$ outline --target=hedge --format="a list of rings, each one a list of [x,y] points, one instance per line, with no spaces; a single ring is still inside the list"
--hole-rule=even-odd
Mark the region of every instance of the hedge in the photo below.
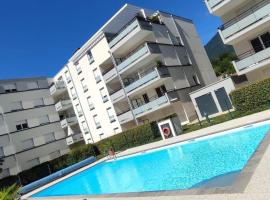
[[[233,91],[230,95],[233,105],[237,111],[243,112],[247,112],[253,109],[254,109],[265,106],[270,104],[270,79],[265,79],[265,80],[237,89]]]
[[[23,171],[17,176],[11,176],[0,180],[0,188],[6,187],[11,185],[15,182],[19,184],[25,185],[42,178],[52,173],[67,167],[91,156],[96,156],[102,157],[107,155],[109,148],[113,147],[115,151],[122,151],[129,148],[149,143],[161,138],[158,128],[157,123],[144,124],[146,125],[139,126],[133,129],[130,129],[121,133],[105,139],[95,144],[91,144],[79,146],[77,146],[73,149],[67,154],[45,163],[43,163],[28,170]]]

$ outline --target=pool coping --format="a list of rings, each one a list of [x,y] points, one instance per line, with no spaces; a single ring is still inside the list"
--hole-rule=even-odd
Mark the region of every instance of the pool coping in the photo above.
[[[270,129],[267,134],[257,148],[242,171],[238,174],[236,179],[231,186],[221,187],[205,188],[201,188],[182,190],[166,190],[158,191],[142,192],[120,193],[109,194],[95,195],[85,195],[63,196],[37,197],[31,197],[32,195],[37,193],[69,177],[86,170],[96,165],[108,160],[106,157],[97,161],[97,162],[91,164],[61,178],[52,183],[46,185],[31,192],[27,194],[23,195],[21,199],[36,200],[43,199],[41,200],[58,199],[72,199],[85,200],[89,198],[104,198],[127,197],[144,197],[167,196],[172,196],[195,195],[203,195],[226,194],[235,194],[244,193],[245,190],[253,175],[255,171],[266,151],[270,143]],[[267,118],[263,120],[258,120],[251,123],[246,123],[245,125],[241,125],[219,131],[214,132],[192,137],[179,141],[174,142],[159,146],[145,149],[146,150],[125,154],[119,157],[124,157],[132,155],[139,153],[173,145],[191,140],[213,135],[235,129],[248,126],[254,124],[265,122],[270,120],[270,118]]]

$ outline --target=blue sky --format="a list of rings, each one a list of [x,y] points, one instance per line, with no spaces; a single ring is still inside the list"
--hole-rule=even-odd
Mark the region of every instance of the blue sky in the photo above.
[[[96,31],[119,9],[126,3],[128,3],[152,9],[157,9],[173,13],[193,20],[204,44],[215,34],[220,23],[219,19],[209,14],[203,0],[22,0],[10,0],[6,1],[2,0],[0,2],[0,79],[39,76],[52,76],[59,71],[67,61],[75,50],[79,47]]]

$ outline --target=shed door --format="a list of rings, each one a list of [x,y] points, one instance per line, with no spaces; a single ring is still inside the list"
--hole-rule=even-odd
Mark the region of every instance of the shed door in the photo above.
[[[230,100],[228,96],[224,87],[221,88],[215,91],[215,93],[221,107],[222,111],[227,111],[228,109],[232,109],[232,105]]]
[[[196,102],[200,111],[201,115],[201,116],[205,117],[207,114],[209,115],[213,114],[218,113],[218,110],[213,98],[211,94],[212,93],[208,93],[208,94],[203,95],[195,99]]]

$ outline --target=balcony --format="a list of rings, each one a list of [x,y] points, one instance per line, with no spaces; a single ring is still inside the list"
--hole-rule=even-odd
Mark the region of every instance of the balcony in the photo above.
[[[208,8],[209,12],[217,16],[222,16],[227,13],[234,9],[235,8],[239,5],[248,0],[205,0],[206,4]]]
[[[118,90],[114,90],[116,91],[110,93],[110,96],[112,103],[115,103],[125,98],[125,94],[124,89],[120,88]]]
[[[117,114],[118,120],[120,124],[123,124],[133,120],[134,119],[131,111],[130,110]]]
[[[107,83],[109,82],[117,76],[117,72],[115,67],[113,67],[109,68],[109,69],[102,73],[104,81]]]
[[[139,107],[134,109],[133,112],[136,117],[137,118],[142,116],[148,114],[165,107],[170,105],[172,103],[170,102],[178,101],[179,99],[179,97],[177,93],[173,91],[172,92],[168,92],[168,94],[165,94],[165,95],[155,99],[156,100],[154,100]]]
[[[151,33],[152,29],[152,27],[150,23],[143,18],[141,17],[136,17],[132,20],[126,25],[113,37],[109,43],[109,47],[110,47],[112,52],[114,52],[120,48],[121,47],[125,47],[125,51],[131,48],[144,38],[149,34]],[[119,53],[121,53],[124,51],[122,50],[123,51]]]
[[[246,53],[239,57],[242,57],[237,61],[233,61],[233,64],[238,74],[241,75],[251,71],[267,65],[270,64],[270,48],[267,48],[259,52],[255,53],[253,50]]]
[[[55,107],[57,112],[61,112],[66,110],[72,107],[72,104],[70,100],[63,100],[59,101],[59,102],[55,104]]]
[[[50,90],[50,93],[53,97],[53,95],[55,96],[61,94],[65,91],[66,91],[66,86],[64,81],[58,81],[56,82],[51,86],[49,90]]]
[[[67,138],[66,139],[67,145],[71,145],[77,142],[83,141],[83,137],[81,133],[75,133],[75,134]]]
[[[132,67],[137,64],[139,67],[139,63],[142,63],[144,60],[146,63],[146,58],[150,59],[156,57],[161,53],[159,48],[158,44],[152,43],[145,43],[137,48],[133,51],[128,54],[125,58],[119,59],[121,60],[119,64],[117,65],[117,69],[119,73],[122,73]]]
[[[62,128],[68,128],[66,127],[70,126],[74,125],[78,123],[77,121],[77,117],[75,116],[72,116],[68,117],[62,120],[61,121],[60,123]]]
[[[144,88],[148,85],[150,85],[154,82],[161,79],[161,78],[170,76],[169,73],[168,69],[165,67],[156,67],[158,68],[154,68],[149,72],[145,74],[141,75],[141,77],[137,80],[133,82],[129,85],[125,87],[125,91],[129,94],[131,94],[131,92],[136,92],[136,91]]]
[[[264,0],[257,4],[252,7],[251,9],[247,10],[233,19],[229,21],[223,25],[219,28],[219,32],[225,44],[229,44],[232,45],[247,38],[247,39],[251,37],[256,36],[267,27],[269,26],[270,18],[270,1],[268,0]]]

